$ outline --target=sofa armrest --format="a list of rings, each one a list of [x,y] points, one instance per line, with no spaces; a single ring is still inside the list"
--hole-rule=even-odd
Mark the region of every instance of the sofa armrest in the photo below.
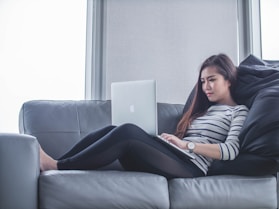
[[[0,208],[11,209],[37,209],[38,203],[38,178],[40,173],[39,162],[39,147],[36,138],[28,135],[18,134],[6,134],[0,133]]]

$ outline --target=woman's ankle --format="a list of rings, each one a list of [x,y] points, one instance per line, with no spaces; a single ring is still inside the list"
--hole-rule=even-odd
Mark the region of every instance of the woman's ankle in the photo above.
[[[40,170],[42,171],[53,170],[57,170],[57,161],[55,160],[42,150],[41,146],[40,149]]]

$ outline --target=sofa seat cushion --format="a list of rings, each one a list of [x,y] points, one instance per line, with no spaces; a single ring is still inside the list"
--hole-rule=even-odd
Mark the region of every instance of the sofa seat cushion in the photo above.
[[[157,175],[145,173],[135,172],[109,171],[48,171],[40,174],[39,187],[40,208],[49,209],[89,209],[96,208],[100,209],[117,208],[159,208],[161,209],[170,207],[168,189],[168,182],[164,177]]]
[[[222,176],[201,177],[192,179],[174,179],[169,182],[169,188],[171,207],[177,209],[181,208],[186,209],[198,209],[202,208],[211,209],[253,209],[258,208],[273,209],[277,208],[276,178],[274,176],[254,177],[234,176],[224,175]]]

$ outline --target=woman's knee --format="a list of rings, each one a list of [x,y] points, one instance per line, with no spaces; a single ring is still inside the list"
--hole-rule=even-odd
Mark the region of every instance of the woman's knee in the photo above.
[[[131,137],[140,135],[144,134],[144,135],[146,134],[145,131],[138,126],[134,124],[130,123],[126,123],[126,124],[121,125],[116,128],[115,131],[115,132],[121,134],[122,136],[122,134],[126,137]]]
[[[127,132],[143,132],[143,129],[142,129],[138,126],[134,124],[130,123],[126,123],[124,124],[119,126],[118,128]]]

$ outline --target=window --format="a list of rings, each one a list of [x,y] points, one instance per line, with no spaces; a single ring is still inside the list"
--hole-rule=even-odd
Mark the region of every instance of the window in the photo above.
[[[279,30],[277,24],[278,26],[279,12],[279,1],[277,0],[263,0],[260,2],[261,14],[261,26],[262,48],[262,58],[268,60],[279,60]]]
[[[0,108],[0,132],[18,132],[18,116],[21,105],[26,101],[36,99],[84,99],[85,65],[86,29],[86,0],[27,0],[23,1],[11,0],[1,0],[0,3],[0,70],[0,93],[1,97]]]

